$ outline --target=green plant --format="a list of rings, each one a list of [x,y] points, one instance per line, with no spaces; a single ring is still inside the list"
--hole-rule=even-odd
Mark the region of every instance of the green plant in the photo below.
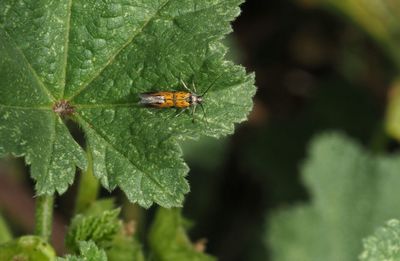
[[[400,108],[399,76],[398,71],[400,63],[399,41],[398,37],[400,6],[398,1],[345,0],[341,1],[327,0],[297,0],[307,6],[313,5],[320,6],[350,21],[376,44],[380,52],[386,56],[390,69],[386,69],[389,75],[386,83],[389,87],[385,118],[377,127],[369,141],[370,147],[364,148],[348,137],[337,133],[320,135],[310,144],[308,157],[302,168],[302,180],[310,194],[310,203],[302,203],[287,209],[278,211],[268,218],[266,244],[271,250],[273,260],[399,260],[399,236],[398,221],[400,213],[397,207],[400,161],[399,153],[389,153],[387,149],[389,137],[399,140],[400,134],[399,122]],[[339,65],[347,68],[336,68],[347,78],[354,77],[359,68],[349,68],[355,64],[340,61]],[[352,60],[351,56],[355,50],[349,50],[344,57],[347,62]],[[357,114],[363,118],[368,113],[365,109]],[[352,121],[361,127],[358,117],[353,117]],[[367,64],[362,56],[358,62],[363,65]],[[332,106],[334,113],[341,110]],[[359,103],[354,103],[354,99],[349,99],[358,108]],[[342,92],[348,94],[347,90]]]
[[[277,212],[270,218],[267,241],[272,251],[273,260],[356,260],[362,251],[362,240],[374,231],[376,227],[381,225],[389,219],[400,216],[400,212],[394,199],[399,197],[398,185],[400,181],[399,171],[400,165],[400,155],[373,155],[367,152],[358,144],[341,134],[332,133],[319,136],[312,142],[309,152],[309,158],[303,166],[303,180],[310,191],[313,199],[311,204],[302,204],[295,207]],[[371,246],[374,241],[382,240],[378,245],[385,244],[383,236],[379,236],[376,240],[368,239],[364,242],[369,250],[363,256],[375,255],[378,250],[374,250]],[[393,233],[398,233],[398,228],[394,227]],[[367,260],[383,260],[381,259],[363,259]],[[378,249],[386,247],[378,246]]]
[[[95,204],[99,181],[108,191],[120,187],[131,202],[147,208],[156,203],[163,207],[180,207],[189,188],[185,176],[188,170],[181,157],[181,149],[177,142],[186,139],[195,139],[201,136],[220,137],[233,132],[235,123],[243,121],[253,105],[251,99],[255,92],[253,75],[247,75],[243,68],[225,60],[226,49],[221,43],[222,38],[232,29],[229,24],[239,13],[240,0],[220,1],[175,0],[153,1],[100,0],[82,1],[65,0],[61,1],[18,1],[6,0],[0,3],[0,156],[11,155],[24,158],[30,166],[31,175],[34,180],[37,199],[36,234],[46,240],[50,238],[54,193],[63,194],[73,182],[77,167],[83,172],[76,208],[79,214],[87,205]],[[192,123],[189,116],[174,117],[175,110],[151,110],[137,105],[139,93],[158,90],[178,90],[181,79],[189,83],[195,83],[200,93],[213,84],[205,99],[206,117],[196,116],[196,123]],[[80,238],[88,243],[74,242],[72,248],[88,260],[105,260],[104,251],[93,244],[98,242],[93,233]],[[105,208],[100,216],[111,212],[110,234],[104,240],[111,244],[118,236],[123,243],[117,224],[116,212]],[[68,127],[78,125],[85,138],[84,144],[77,144]],[[102,222],[95,222],[90,217],[73,219],[78,223],[91,224],[94,232]],[[66,260],[80,260],[79,257],[67,257]]]

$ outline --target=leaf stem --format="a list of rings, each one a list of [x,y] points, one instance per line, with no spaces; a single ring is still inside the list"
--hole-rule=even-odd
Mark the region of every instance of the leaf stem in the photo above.
[[[87,153],[88,167],[86,172],[82,172],[82,174],[80,178],[75,207],[75,213],[77,214],[82,212],[93,202],[97,199],[100,185],[98,179],[94,176],[93,171],[93,160],[90,148],[87,145]]]
[[[36,220],[35,229],[35,234],[42,237],[44,240],[49,241],[51,236],[52,228],[53,211],[54,195],[41,195],[36,198],[36,205],[35,222]]]
[[[2,215],[0,215],[0,244],[4,243],[11,240],[12,239],[12,235],[8,226]]]

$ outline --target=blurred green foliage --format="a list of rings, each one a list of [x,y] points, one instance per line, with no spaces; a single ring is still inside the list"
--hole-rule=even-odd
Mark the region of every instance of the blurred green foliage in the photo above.
[[[317,4],[333,10],[342,15],[344,15],[356,23],[365,31],[370,35],[378,42],[382,45],[383,49],[398,67],[400,69],[400,51],[398,47],[400,44],[400,40],[398,36],[399,32],[400,15],[400,2],[396,1],[388,0],[374,1],[376,0],[343,0],[339,1],[335,0],[297,0],[306,4]]]
[[[400,260],[400,249],[399,245],[400,239],[400,223],[398,219],[394,219],[387,222],[387,223],[384,227],[380,227],[373,235],[363,240],[364,251],[362,253],[358,258],[362,261],[367,261],[390,260]]]
[[[118,216],[120,212],[120,209],[105,210],[99,211],[93,211],[92,209],[88,209],[86,213],[77,215],[73,218],[69,227],[68,232],[66,238],[66,244],[69,249],[74,252],[78,252],[79,248],[79,242],[84,241],[88,241],[90,240],[100,247],[105,248],[111,248],[113,239],[121,228],[120,229],[121,225]]]
[[[389,135],[390,135],[400,141],[400,81],[396,80],[394,83],[389,94],[389,95],[386,119],[386,129]]]
[[[36,236],[24,236],[7,242],[0,245],[0,260],[4,261],[13,260],[11,261],[18,260],[41,261],[53,261],[56,257],[55,252],[51,245],[46,242],[41,238]]]
[[[2,215],[0,215],[0,244],[3,243],[4,243],[12,239],[12,236],[10,230],[5,221]]]
[[[103,249],[99,249],[93,241],[87,241],[89,242],[82,241],[80,242],[79,243],[79,249],[80,255],[67,255],[66,257],[62,258],[57,258],[57,261],[106,261],[108,260],[105,252]]]
[[[151,228],[149,236],[150,248],[151,246],[153,252],[152,259],[158,261],[185,261],[189,260],[196,261],[213,261],[217,259],[203,252],[203,241],[196,244],[192,243],[188,237],[186,231],[190,223],[181,216],[181,209],[169,209],[159,208],[156,215],[155,220]],[[196,245],[201,248],[196,248]]]
[[[388,0],[377,1],[371,0],[345,0],[341,1],[331,0],[298,0],[306,4],[314,4],[323,6],[340,14],[344,15],[361,27],[359,28],[368,34],[381,46],[381,50],[387,54],[387,58],[391,60],[397,72],[397,76],[393,79],[394,81],[391,94],[388,97],[389,100],[387,109],[386,126],[387,133],[398,140],[400,140],[400,97],[397,77],[400,77],[398,70],[400,70],[400,18],[400,2]]]
[[[349,88],[339,91],[342,98],[332,96],[316,106],[317,112],[327,112],[321,119],[336,122],[329,127],[341,129],[369,146],[366,150],[352,140],[342,135],[323,135],[315,139],[310,146],[310,155],[302,169],[302,179],[311,198],[311,204],[302,203],[289,209],[276,212],[270,215],[267,238],[272,260],[354,260],[358,257],[362,260],[399,260],[398,251],[398,222],[392,221],[363,241],[362,240],[389,219],[399,218],[400,214],[397,205],[397,200],[400,196],[397,189],[400,183],[400,157],[387,153],[389,139],[385,137],[384,131],[393,138],[400,140],[400,95],[398,82],[400,65],[400,2],[387,0],[381,1],[359,0],[299,0],[305,6],[321,6],[335,14],[341,14],[337,18],[358,25],[357,29],[363,31],[375,41],[378,53],[368,52],[372,47],[366,47],[359,31],[352,29],[347,31],[336,69],[347,80]],[[347,96],[350,89],[363,85],[373,89],[374,95],[385,96],[386,117],[379,117],[378,113],[368,122],[373,125],[361,127],[360,120],[370,117],[375,110],[359,101],[362,95]],[[322,132],[317,123],[309,130],[314,133]],[[377,59],[379,51],[386,55],[387,61]],[[342,105],[343,99],[347,99],[350,105],[347,109]],[[338,82],[331,79],[328,83],[339,88]],[[337,106],[329,104],[329,100],[337,102]],[[364,250],[362,253],[362,242],[364,242]],[[290,172],[295,173],[296,166]],[[302,142],[301,149],[306,146]]]
[[[369,234],[378,226],[389,219],[400,216],[400,210],[395,199],[400,197],[398,186],[400,182],[400,155],[392,156],[374,156],[365,151],[356,143],[343,135],[335,134],[327,134],[317,137],[311,144],[308,158],[303,167],[303,179],[312,197],[312,203],[276,213],[271,218],[268,234],[268,241],[271,247],[273,260],[301,260],[308,261],[327,260],[338,261],[355,260],[361,250],[361,240]]]

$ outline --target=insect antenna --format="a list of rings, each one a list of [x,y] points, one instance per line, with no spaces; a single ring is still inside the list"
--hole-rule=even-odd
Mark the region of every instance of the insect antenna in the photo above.
[[[213,86],[217,81],[218,79],[222,77],[222,74],[219,75],[219,76],[214,79],[214,80],[206,89],[200,96],[201,96],[203,97]]]

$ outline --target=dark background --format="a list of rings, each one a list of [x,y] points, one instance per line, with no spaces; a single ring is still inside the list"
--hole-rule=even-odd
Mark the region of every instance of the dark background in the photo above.
[[[208,251],[223,260],[268,260],[268,250],[264,239],[267,232],[266,222],[269,214],[277,209],[308,200],[307,192],[301,183],[299,167],[306,156],[307,144],[314,135],[326,131],[338,130],[371,147],[377,146],[382,138],[382,120],[384,116],[387,89],[393,76],[393,67],[370,38],[346,18],[321,8],[309,8],[293,1],[271,1],[249,0],[242,6],[242,14],[233,24],[234,32],[229,40],[233,48],[231,57],[246,67],[249,72],[255,72],[258,90],[254,99],[255,105],[248,122],[237,127],[235,134],[222,141],[205,140],[200,144],[188,144],[186,156],[191,170],[189,177],[192,191],[187,198],[184,213],[197,223],[192,232],[192,239],[208,237]]]
[[[226,41],[231,48],[230,57],[247,68],[248,72],[255,72],[258,90],[254,99],[255,105],[248,122],[238,126],[234,135],[221,140],[205,139],[184,144],[185,157],[191,169],[188,178],[192,190],[186,198],[184,215],[194,223],[190,235],[193,241],[207,237],[207,251],[222,260],[268,260],[268,250],[264,239],[268,231],[266,225],[268,215],[277,209],[289,206],[294,203],[308,201],[308,194],[301,181],[299,168],[306,155],[308,142],[315,134],[331,130],[339,130],[372,148],[379,145],[382,138],[382,127],[388,87],[393,76],[393,66],[372,40],[356,26],[344,17],[320,8],[310,8],[292,1],[274,0],[248,0],[242,7],[242,14],[233,24],[234,31]],[[12,225],[17,234],[32,233],[34,204],[32,182],[24,173],[28,171],[20,159],[1,163],[0,170],[3,174],[10,173],[14,175],[0,175],[0,208]],[[62,242],[63,234],[72,214],[76,183],[68,192],[57,200],[54,236],[56,249],[64,251]],[[155,207],[147,211],[131,206],[124,211],[125,218],[136,218],[139,223],[139,233],[143,238],[154,213]],[[118,197],[119,204],[126,204],[123,195],[117,191],[112,194]],[[101,195],[110,196],[104,190]]]

